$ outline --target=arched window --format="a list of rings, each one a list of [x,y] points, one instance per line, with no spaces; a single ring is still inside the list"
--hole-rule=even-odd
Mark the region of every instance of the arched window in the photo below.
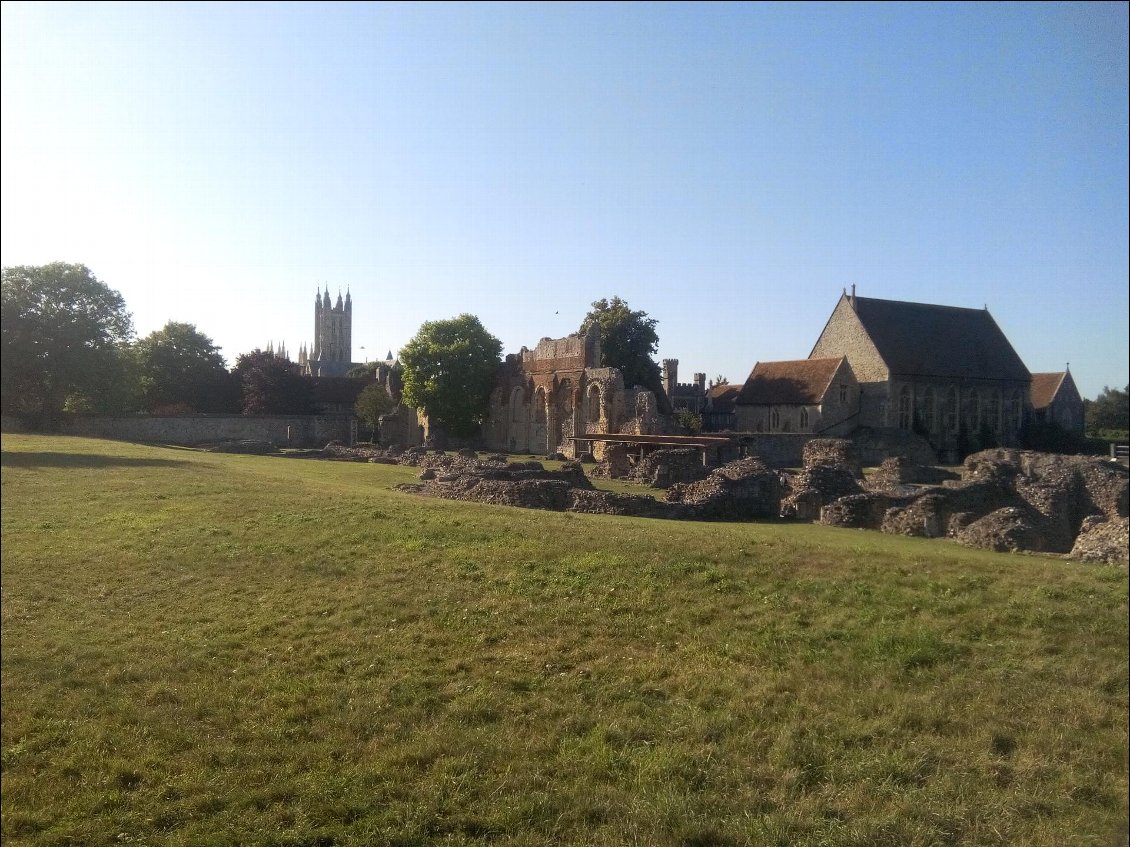
[[[958,430],[958,397],[956,388],[950,387],[946,392],[943,402],[942,411],[942,430],[946,433],[956,433]]]
[[[964,397],[964,417],[963,422],[968,433],[976,433],[980,428],[981,415],[980,404],[980,398],[976,389],[968,389]]]
[[[536,391],[534,397],[534,419],[536,424],[545,426],[547,418],[547,402],[544,389],[539,387]]]
[[[988,427],[995,433],[999,433],[1001,426],[1001,392],[997,389],[992,389],[989,393],[985,407],[983,418]]]
[[[600,391],[598,386],[594,384],[589,387],[587,394],[587,421],[591,423],[597,423],[600,419]]]
[[[511,420],[514,422],[521,422],[525,417],[524,390],[520,387],[514,389],[510,398],[511,412]]]
[[[770,416],[770,431],[779,431],[781,424],[780,413],[778,409],[772,409]]]
[[[919,416],[920,423],[930,433],[937,431],[936,408],[936,393],[933,386],[928,386],[921,396],[921,406]]]
[[[1022,396],[1021,392],[1017,390],[1012,393],[1008,403],[1007,416],[1007,427],[1010,434],[1015,435],[1019,433],[1021,427],[1022,411]]]
[[[909,386],[903,386],[900,392],[898,407],[898,428],[905,430],[909,430],[912,426],[912,398]]]
[[[800,430],[805,432],[809,427],[809,413],[806,407],[800,410],[799,421]]]

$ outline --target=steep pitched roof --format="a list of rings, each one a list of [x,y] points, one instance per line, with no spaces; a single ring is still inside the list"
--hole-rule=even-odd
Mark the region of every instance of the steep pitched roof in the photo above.
[[[1033,408],[1037,410],[1045,409],[1050,406],[1064,381],[1068,372],[1056,372],[1052,373],[1031,373],[1032,382],[1031,387],[1031,400]]]
[[[735,402],[740,405],[811,405],[821,403],[844,357],[772,362],[757,362],[742,388]]]
[[[984,310],[868,298],[855,297],[855,312],[889,370],[893,374],[942,377],[1003,379],[1028,381],[1029,372],[988,311]]]
[[[727,414],[733,411],[734,404],[743,386],[724,383],[712,387],[707,391],[707,395],[710,411],[715,414]]]

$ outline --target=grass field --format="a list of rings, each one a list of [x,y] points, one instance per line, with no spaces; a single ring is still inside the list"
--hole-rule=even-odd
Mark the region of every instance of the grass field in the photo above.
[[[689,523],[538,512],[412,497],[390,488],[415,476],[413,468],[193,452],[69,438],[2,436],[2,839],[10,845],[686,845],[1124,845],[1127,810],[1127,569],[979,552],[940,542],[785,523]]]

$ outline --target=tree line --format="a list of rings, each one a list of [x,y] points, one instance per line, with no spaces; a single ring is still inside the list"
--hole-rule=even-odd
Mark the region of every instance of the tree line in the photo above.
[[[238,356],[230,371],[215,342],[192,324],[174,321],[138,340],[124,298],[81,264],[55,264],[4,268],[2,277],[0,405],[4,414],[15,415],[32,427],[43,426],[64,413],[131,414],[237,413],[250,414],[302,414],[314,412],[313,382],[301,375],[293,362],[260,348]],[[483,421],[500,362],[502,344],[472,315],[464,314],[452,319],[425,322],[401,351],[399,381],[404,402],[427,413],[435,425],[456,436],[472,435]],[[627,385],[644,385],[665,401],[655,357],[658,347],[657,322],[618,297],[595,301],[578,329],[582,333],[599,324],[605,365],[621,369]],[[395,406],[384,387],[373,384],[362,391],[355,411],[371,426]],[[372,379],[373,367],[354,368],[350,376]]]

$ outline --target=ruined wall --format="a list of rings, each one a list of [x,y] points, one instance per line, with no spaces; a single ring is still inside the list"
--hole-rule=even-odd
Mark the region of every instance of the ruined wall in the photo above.
[[[619,369],[600,367],[599,329],[595,327],[587,334],[555,339],[543,338],[533,351],[523,348],[519,354],[507,356],[500,370],[490,400],[482,435],[488,449],[542,455],[561,453],[571,458],[576,456],[575,437],[591,434],[618,433],[635,418],[642,419],[634,425],[648,432],[656,431],[655,397],[649,391],[650,405],[641,402],[635,389],[626,390]],[[599,459],[604,445],[593,444],[594,455]]]
[[[428,434],[428,419],[417,410],[402,403],[391,413],[381,416],[379,423],[380,442],[384,445],[399,445],[403,447],[411,447],[424,443]]]
[[[251,440],[271,442],[277,446],[320,447],[333,440],[350,443],[356,420],[352,415],[295,416],[193,415],[171,416],[84,416],[63,417],[59,423],[59,432],[71,435],[167,444],[192,445],[223,441]]]

